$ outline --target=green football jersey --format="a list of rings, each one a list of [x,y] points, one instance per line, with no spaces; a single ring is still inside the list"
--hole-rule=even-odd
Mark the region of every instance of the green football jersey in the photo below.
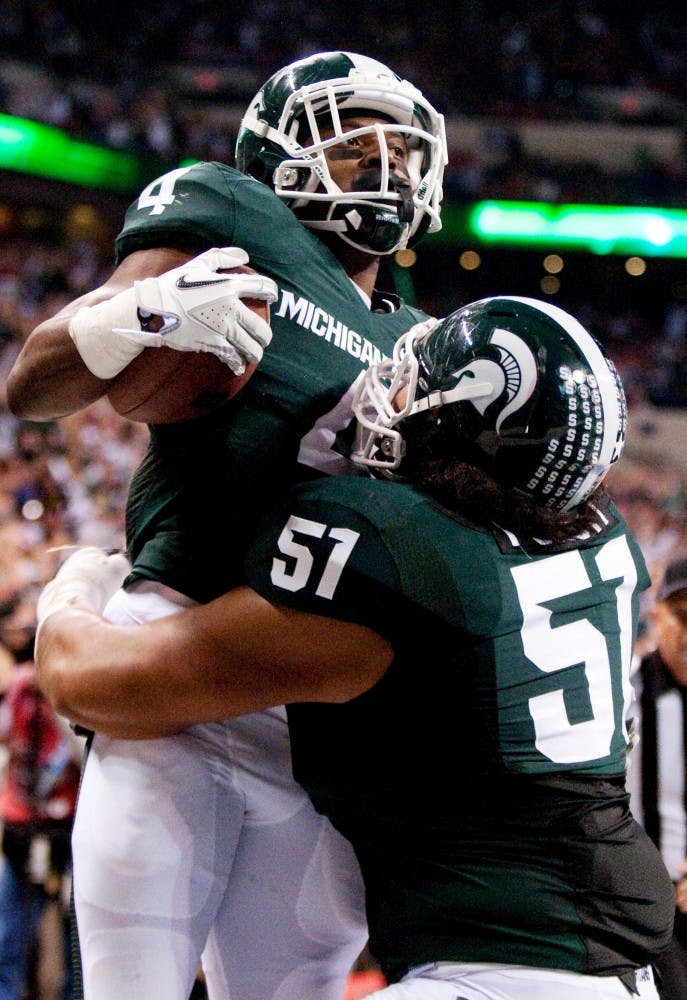
[[[289,707],[294,772],[316,804],[354,844],[365,877],[371,948],[391,980],[424,962],[502,962],[611,975],[646,964],[670,938],[674,892],[656,849],[630,815],[624,780],[631,690],[629,677],[640,591],[650,583],[641,554],[617,512],[611,507],[593,536],[569,546],[522,545],[510,534],[480,529],[453,516],[416,489],[383,481],[336,477],[300,485],[265,521],[247,559],[247,582],[271,601],[371,627],[393,645],[395,660],[386,675],[372,690],[346,704],[302,704]]]
[[[257,371],[237,397],[211,416],[184,424],[152,427],[150,448],[133,480],[127,512],[127,539],[135,577],[154,578],[202,602],[237,584],[243,550],[257,512],[280,488],[315,468],[321,472],[341,472],[343,459],[332,448],[336,432],[350,419],[347,391],[361,371],[390,353],[396,338],[426,314],[395,301],[395,296],[376,296],[370,309],[334,254],[319,239],[299,223],[289,208],[266,186],[219,163],[202,163],[174,170],[150,184],[130,208],[117,241],[118,261],[135,250],[164,246],[198,249],[235,245],[247,250],[252,267],[276,280],[280,298],[271,308],[273,339]]]

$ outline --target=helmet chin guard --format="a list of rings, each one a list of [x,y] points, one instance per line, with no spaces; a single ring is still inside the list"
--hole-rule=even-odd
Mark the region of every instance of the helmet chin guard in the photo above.
[[[540,505],[564,511],[574,510],[596,489],[623,450],[626,428],[626,403],[621,382],[614,366],[597,341],[572,316],[549,303],[527,298],[505,296],[481,300],[457,310],[428,331],[426,322],[413,328],[397,342],[392,359],[370,368],[360,382],[352,406],[358,425],[352,461],[392,477],[404,475],[404,461],[412,449],[452,462],[466,461],[483,469],[505,486],[524,492]],[[429,410],[437,415],[432,427],[414,419]]]
[[[382,171],[366,171],[358,178],[359,186],[354,185],[354,191],[346,193],[347,199],[332,203],[325,220],[302,220],[309,228],[337,233],[346,243],[368,252],[385,255],[407,245],[415,211],[410,181],[391,173],[385,183]],[[372,197],[368,200],[358,196],[358,192],[366,192],[365,182],[370,182]],[[379,191],[386,188],[388,195],[384,200],[379,198]],[[300,210],[295,211],[300,216]]]
[[[416,88],[377,61],[355,53],[327,52],[305,58],[275,73],[255,97],[242,121],[236,148],[237,168],[272,186],[278,196],[288,201],[305,227],[336,234],[356,248],[373,254],[389,254],[418,241],[426,233],[439,231],[443,173],[447,160],[444,120]],[[343,192],[333,180],[324,151],[356,136],[374,134],[380,149],[380,166],[374,185],[369,178],[358,190]],[[408,146],[407,180],[390,170],[386,133],[401,134]],[[356,128],[346,127],[346,120],[354,115],[379,119],[376,123]],[[327,212],[316,206],[317,201],[329,206]],[[325,124],[329,134],[322,138]]]

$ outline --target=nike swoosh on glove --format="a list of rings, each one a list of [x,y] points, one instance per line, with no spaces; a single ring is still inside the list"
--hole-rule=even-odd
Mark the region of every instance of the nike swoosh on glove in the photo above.
[[[240,248],[212,248],[184,264],[161,275],[134,282],[133,286],[98,304],[81,308],[69,322],[69,333],[85,365],[98,378],[111,379],[121,372],[145,347],[165,346],[177,350],[215,353],[237,375],[244,374],[247,363],[258,364],[272,337],[270,325],[243,302],[241,298],[254,298],[270,303],[276,300],[278,292],[276,283],[268,277],[253,273],[220,273],[247,264],[249,256]],[[158,332],[142,328],[151,315],[162,317],[162,326]]]

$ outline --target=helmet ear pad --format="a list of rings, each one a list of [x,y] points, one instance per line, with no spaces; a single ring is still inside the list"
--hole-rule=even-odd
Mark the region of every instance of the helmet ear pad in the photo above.
[[[457,407],[446,406],[435,410],[431,410],[409,416],[403,422],[404,456],[398,470],[401,477],[413,478],[428,462],[458,459],[462,457],[464,438],[462,423],[457,413]]]
[[[312,171],[306,168],[298,168],[292,165],[279,163],[273,173],[271,180],[271,186],[278,187],[291,191],[299,191],[304,189],[308,181],[312,175]]]
[[[507,430],[499,433],[479,416],[471,403],[454,403],[410,416],[403,421],[403,435],[405,443],[405,454],[399,470],[400,475],[408,475],[428,462],[438,461],[456,463],[468,463],[499,479],[505,486],[514,485],[521,474],[521,465],[529,463],[528,450],[535,457],[539,456],[540,446],[536,440],[530,445],[523,441],[519,431],[509,443]]]

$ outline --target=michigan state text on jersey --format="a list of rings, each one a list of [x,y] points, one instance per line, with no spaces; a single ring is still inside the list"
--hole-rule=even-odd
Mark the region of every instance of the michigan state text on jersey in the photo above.
[[[220,532],[213,510],[245,527],[245,535],[257,509],[283,484],[308,471],[295,463],[305,438],[308,463],[326,471],[336,468],[337,453],[326,453],[342,418],[350,422],[350,387],[361,371],[390,352],[397,337],[425,315],[387,295],[378,297],[370,309],[334,254],[266,186],[222,164],[199,164],[173,172],[149,186],[129,211],[117,244],[120,258],[133,251],[191,239],[209,245],[237,245],[248,251],[253,268],[276,279],[280,297],[271,309],[273,340],[251,381],[220,411],[193,424],[151,427],[151,447],[133,481],[127,512],[127,527],[135,578],[157,579],[198,601],[214,597],[238,583],[237,539]]]

